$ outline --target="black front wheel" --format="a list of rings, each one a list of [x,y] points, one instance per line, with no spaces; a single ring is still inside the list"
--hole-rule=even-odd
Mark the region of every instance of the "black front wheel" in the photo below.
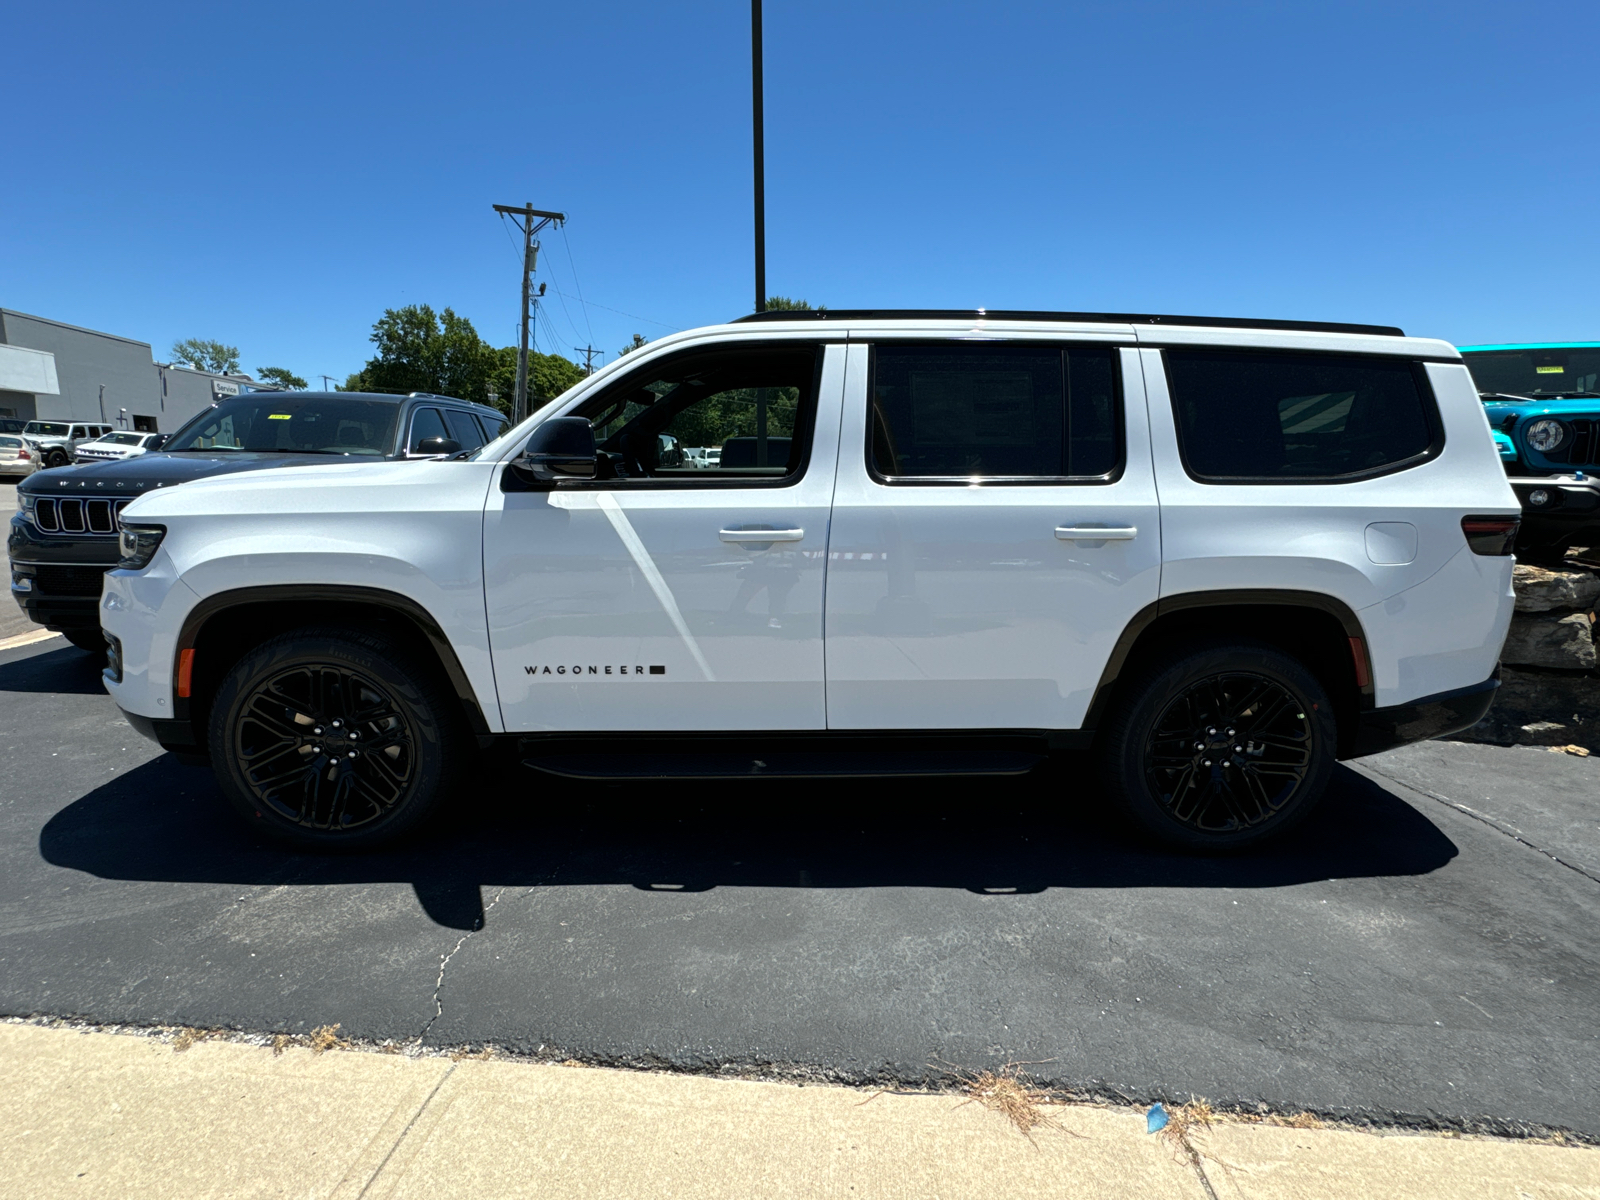
[[[248,823],[275,838],[309,848],[364,848],[395,839],[420,825],[459,777],[464,755],[458,711],[432,674],[403,650],[384,639],[343,629],[312,629],[280,635],[247,654],[223,679],[212,705],[208,737],[213,767],[226,798]]]
[[[1257,845],[1282,835],[1306,817],[1324,792],[1336,755],[1337,727],[1331,704],[1320,682],[1299,662],[1267,644],[1231,643],[1196,648],[1134,677],[1106,733],[1104,777],[1128,814],[1144,828],[1170,844],[1191,850],[1232,851]]]

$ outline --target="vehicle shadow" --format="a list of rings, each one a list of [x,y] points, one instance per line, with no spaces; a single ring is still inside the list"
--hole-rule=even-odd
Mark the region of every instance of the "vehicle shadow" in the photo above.
[[[1054,888],[1272,888],[1331,878],[1419,875],[1439,869],[1459,853],[1454,843],[1416,808],[1342,765],[1320,810],[1297,832],[1268,850],[1246,856],[1211,859],[1164,852],[1096,816],[1099,805],[1094,786],[1072,787],[1078,771],[1070,761],[1024,779],[980,780],[656,782],[609,785],[558,779],[511,765],[488,772],[459,804],[463,817],[439,821],[424,837],[395,849],[355,856],[291,853],[253,836],[225,808],[207,771],[181,766],[168,754],[107,783],[56,813],[40,831],[40,855],[51,864],[109,879],[299,886],[405,881],[435,923],[464,931],[483,926],[481,887],[625,884],[651,891],[704,891],[720,887],[934,887],[1026,896]]]
[[[0,664],[0,692],[29,693],[50,693],[84,695],[104,695],[106,690],[102,678],[103,660],[64,643],[60,648]]]

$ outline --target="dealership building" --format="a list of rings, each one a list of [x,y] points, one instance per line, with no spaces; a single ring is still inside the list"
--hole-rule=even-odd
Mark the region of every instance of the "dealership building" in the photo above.
[[[181,365],[156,363],[150,344],[0,307],[0,417],[103,423],[130,430],[169,432],[223,396],[251,390],[270,390],[246,375],[218,375]]]

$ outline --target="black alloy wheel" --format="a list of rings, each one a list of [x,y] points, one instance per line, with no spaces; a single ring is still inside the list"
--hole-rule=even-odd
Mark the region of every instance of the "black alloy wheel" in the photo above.
[[[246,655],[224,678],[212,705],[209,745],[214,769],[229,802],[253,825],[282,840],[314,848],[362,848],[398,837],[424,819],[460,772],[459,704],[454,709],[436,679],[400,647],[357,631],[317,629],[283,634]]]
[[[1150,790],[1175,822],[1202,833],[1233,833],[1262,824],[1283,811],[1306,781],[1311,767],[1313,738],[1310,721],[1300,702],[1285,688],[1266,676],[1240,672],[1214,675],[1190,685],[1171,701],[1145,737],[1144,768]]]
[[[1326,789],[1338,746],[1334,709],[1321,682],[1297,660],[1270,645],[1240,641],[1202,645],[1168,654],[1130,678],[1102,735],[1102,776],[1124,812],[1150,833],[1176,847],[1211,852],[1242,850],[1279,837],[1307,816]]]
[[[258,682],[234,718],[234,751],[238,768],[260,802],[284,819],[313,830],[346,832],[381,819],[406,795],[416,769],[416,736],[402,708],[374,681],[340,663],[298,664]]]

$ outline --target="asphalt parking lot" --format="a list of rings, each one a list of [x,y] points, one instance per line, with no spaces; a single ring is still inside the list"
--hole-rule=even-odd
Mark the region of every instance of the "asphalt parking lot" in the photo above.
[[[855,1081],[920,1081],[934,1071],[1021,1062],[1043,1083],[1134,1100],[1185,1096],[1506,1131],[1551,1126],[1600,1137],[1600,763],[1539,751],[1431,742],[1341,769],[1322,813],[1287,846],[1254,858],[1204,861],[1156,853],[1094,819],[1095,791],[1074,761],[1041,778],[973,783],[591,785],[507,769],[473,779],[459,820],[403,853],[307,858],[257,844],[222,811],[207,772],[178,765],[123,724],[86,657],[55,640],[0,653],[0,723],[8,753],[0,795],[0,1013],[295,1032],[337,1021],[344,1035],[446,1045],[486,1043],[543,1056],[693,1069],[762,1066]]]

